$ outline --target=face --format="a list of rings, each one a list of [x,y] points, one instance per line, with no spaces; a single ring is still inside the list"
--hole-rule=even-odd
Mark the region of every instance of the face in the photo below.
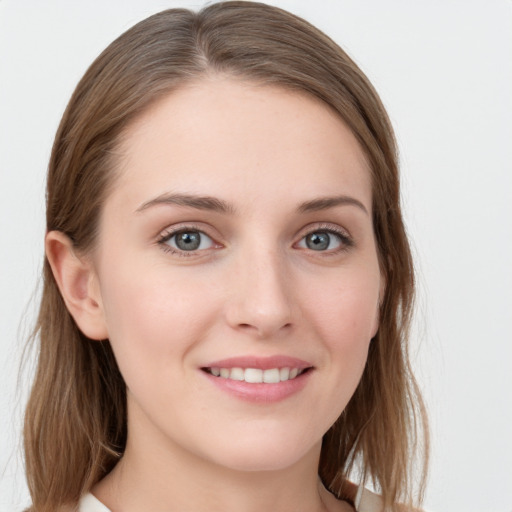
[[[102,213],[98,247],[93,258],[105,326],[128,391],[130,441],[151,444],[152,449],[183,453],[230,468],[250,470],[284,468],[319,450],[322,436],[345,408],[357,385],[366,361],[369,344],[378,327],[378,306],[381,281],[372,224],[370,174],[361,149],[345,124],[322,103],[303,95],[275,88],[250,85],[218,78],[206,80],[168,95],[129,127],[122,142],[118,179]]]

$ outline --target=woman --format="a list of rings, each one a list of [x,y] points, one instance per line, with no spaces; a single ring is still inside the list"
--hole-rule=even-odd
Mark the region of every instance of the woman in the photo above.
[[[312,510],[397,510],[397,502],[411,503],[411,454],[417,439],[416,426],[425,423],[421,399],[409,368],[406,339],[413,298],[412,263],[400,213],[397,162],[392,130],[382,105],[365,76],[335,43],[306,22],[278,9],[248,2],[225,2],[208,7],[196,14],[185,10],[167,10],[136,25],[111,44],[85,74],[68,105],[55,140],[48,174],[45,281],[38,325],[41,347],[38,369],[26,415],[25,442],[28,481],[35,511],[65,510],[102,511],[235,509]],[[348,479],[372,482],[382,496],[378,501]]]

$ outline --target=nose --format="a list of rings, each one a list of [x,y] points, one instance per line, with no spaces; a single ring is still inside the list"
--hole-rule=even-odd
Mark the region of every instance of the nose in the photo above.
[[[231,280],[229,298],[226,308],[226,316],[228,324],[234,329],[243,332],[259,339],[265,339],[278,337],[293,327],[295,313],[292,298],[292,284],[285,264],[278,254],[261,251],[260,255],[252,253],[250,257],[240,258],[232,275]]]

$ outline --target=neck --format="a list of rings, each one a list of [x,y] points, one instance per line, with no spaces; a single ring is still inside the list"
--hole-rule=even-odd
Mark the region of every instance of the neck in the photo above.
[[[288,468],[270,471],[238,471],[218,466],[208,461],[192,460],[185,461],[175,453],[165,464],[160,457],[150,457],[147,453],[142,456],[127,447],[125,454],[113,471],[92,491],[113,512],[134,512],[144,510],[151,510],[155,512],[168,512],[179,510],[237,512],[261,512],[261,510],[272,510],[277,512],[318,511],[324,510],[322,497],[325,492],[320,483],[316,474],[316,467],[313,472],[300,463]],[[308,454],[308,458],[314,459],[316,454]]]
[[[289,466],[271,470],[259,471],[239,470],[223,466],[199,456],[172,442],[167,438],[162,439],[162,434],[148,435],[146,430],[130,424],[128,441],[124,455],[112,472],[93,488],[92,493],[113,512],[139,512],[146,509],[155,512],[187,511],[204,512],[260,512],[264,510],[283,512],[345,510],[345,505],[335,500],[322,486],[317,475],[320,450],[320,442],[297,461]]]

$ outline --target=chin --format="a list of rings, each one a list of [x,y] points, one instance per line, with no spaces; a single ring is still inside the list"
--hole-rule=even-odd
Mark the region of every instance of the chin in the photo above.
[[[261,471],[279,471],[290,467],[298,463],[305,458],[310,456],[319,457],[321,442],[306,445],[302,442],[288,435],[262,439],[238,439],[228,447],[222,450],[220,455],[213,457],[218,464],[236,471],[256,472]]]

